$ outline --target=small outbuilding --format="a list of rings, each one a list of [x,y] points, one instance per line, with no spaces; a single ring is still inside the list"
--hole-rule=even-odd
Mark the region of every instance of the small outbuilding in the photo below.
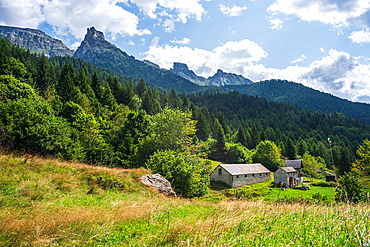
[[[254,184],[270,180],[271,178],[271,172],[265,167],[259,163],[254,164],[220,164],[214,169],[210,175],[210,181],[216,181],[223,182],[233,188]]]
[[[324,172],[326,173],[325,178],[326,178],[326,182],[332,182],[330,181],[337,182],[335,175],[335,174],[325,171]]]
[[[294,167],[289,166],[287,167],[280,167],[274,174],[274,183],[279,184],[283,183],[283,186],[286,187],[295,186],[303,182],[303,177],[299,177],[298,175],[298,171],[293,168]]]
[[[285,163],[285,167],[293,167],[298,173],[298,177],[303,177],[303,173],[302,175],[301,169],[303,168],[302,160],[300,159],[296,160],[286,160]]]

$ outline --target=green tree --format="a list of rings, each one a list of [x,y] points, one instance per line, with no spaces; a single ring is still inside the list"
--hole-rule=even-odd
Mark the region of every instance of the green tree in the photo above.
[[[244,129],[241,124],[240,126],[239,124],[239,129],[238,129],[236,142],[241,144],[246,147],[247,147],[247,137],[245,133]]]
[[[295,145],[294,145],[292,140],[289,138],[288,138],[284,146],[285,150],[285,154],[287,158],[292,160],[293,159],[296,157],[296,150]]]
[[[154,155],[152,155],[146,164],[147,168],[151,169],[155,173],[159,173],[164,176],[167,180],[171,181],[171,184],[175,191],[185,197],[197,197],[202,196],[208,193],[208,188],[210,183],[209,178],[210,169],[211,167],[209,161],[204,161],[199,158],[191,156],[171,150],[157,151]]]
[[[316,158],[308,154],[310,153],[306,152],[303,154],[302,161],[303,165],[304,163],[304,167],[302,170],[306,177],[307,176],[315,178],[323,178],[323,174],[325,167],[325,161],[320,157]]]
[[[213,138],[216,139],[216,152],[221,153],[222,153],[225,151],[226,147],[226,140],[222,126],[219,122],[218,119],[216,119],[214,125],[214,127]]]
[[[359,146],[356,153],[357,153],[357,157],[358,157],[353,164],[353,168],[352,169],[356,175],[360,177],[363,176],[370,176],[370,141],[366,139],[366,140],[363,141],[362,145]]]
[[[256,151],[253,156],[253,161],[256,162],[260,163],[266,167],[271,171],[273,171],[273,172],[277,170],[279,166],[283,166],[283,162],[280,158],[280,153],[279,148],[274,144],[276,143],[266,140],[268,141],[261,141],[256,148]]]
[[[338,186],[336,190],[335,197],[336,200],[342,202],[351,202],[356,203],[361,200],[362,193],[361,186],[358,180],[354,175],[353,173],[345,173],[345,174],[339,177],[338,180]]]
[[[259,137],[257,129],[255,125],[256,124],[253,124],[249,135],[250,135],[250,138],[248,146],[249,149],[255,149],[257,146],[259,142]]]
[[[71,63],[65,63],[62,68],[57,86],[57,93],[61,98],[63,102],[74,101],[76,97],[77,93],[75,85],[76,81],[74,69]]]

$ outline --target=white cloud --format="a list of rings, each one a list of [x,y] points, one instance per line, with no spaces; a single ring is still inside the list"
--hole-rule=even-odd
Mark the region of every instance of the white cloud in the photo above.
[[[55,0],[33,0],[29,1],[17,0],[1,0],[0,11],[4,24],[35,28],[44,21],[54,27],[54,29],[57,35],[66,35],[70,34],[79,39],[83,39],[87,27],[94,26],[99,30],[109,34],[114,40],[117,34],[130,36],[139,35],[151,34],[150,30],[144,29],[142,30],[138,28],[138,17],[132,13],[125,10],[116,4],[120,1],[108,0],[67,0],[63,1]]]
[[[290,62],[293,63],[297,63],[302,61],[307,58],[302,54],[300,54],[302,55],[298,58]]]
[[[175,38],[174,40],[170,40],[171,43],[185,45],[189,44],[191,42],[190,39],[186,38],[181,39],[183,40],[178,40]]]
[[[323,53],[325,53],[326,52],[324,48],[320,47],[320,51]]]
[[[131,0],[131,3],[133,3],[140,7],[141,10],[147,14],[150,18],[155,19],[157,18],[157,8],[163,14],[163,8],[167,9],[171,11],[178,13],[178,17],[184,22],[186,22],[186,19],[194,16],[197,20],[201,20],[202,15],[206,13],[206,12],[202,6],[199,2],[201,0],[185,0],[187,1],[179,0],[170,0],[172,1],[166,0]]]
[[[186,64],[199,75],[207,77],[212,75],[219,69],[236,73],[241,72],[245,66],[251,65],[267,57],[267,53],[258,45],[254,42],[246,39],[238,42],[230,41],[210,51],[197,48],[193,49],[185,46],[172,46],[168,45],[160,46],[156,43],[152,42],[152,45],[146,53],[146,57],[144,59],[149,60],[159,65],[164,68],[168,69],[172,68],[174,62],[181,62]]]
[[[174,24],[176,20],[170,19],[166,19],[163,24],[163,26],[165,30],[165,32],[169,32],[169,33],[175,30],[175,24]]]
[[[274,18],[276,19],[271,19],[270,22],[271,27],[270,25],[271,30],[272,29],[275,29],[280,30],[282,27],[283,21],[278,18]]]
[[[370,43],[370,34],[369,30],[363,31],[364,30],[360,31],[356,31],[352,32],[350,36],[349,37],[353,43]]]
[[[343,98],[354,101],[370,102],[370,80],[370,60],[362,59],[366,62],[360,64],[360,57],[354,57],[344,51],[329,50],[322,59],[313,62],[307,66],[292,65],[283,69],[267,68],[260,63],[261,59],[267,57],[267,53],[258,45],[252,41],[246,40],[236,42],[230,41],[213,49],[212,51],[184,46],[173,46],[169,45],[159,46],[157,42],[148,49],[145,59],[149,60],[167,69],[172,68],[174,62],[179,62],[186,63],[190,69],[199,75],[206,77],[212,76],[216,73],[217,69],[221,69],[226,72],[241,74],[245,77],[255,81],[259,81],[271,79],[280,79],[293,81],[318,90]],[[307,58],[302,54],[295,62]]]
[[[347,26],[353,23],[357,23],[366,24],[365,14],[370,10],[370,2],[362,0],[353,0],[349,1],[341,0],[277,0],[266,9],[275,16],[278,13],[282,13],[286,15],[295,15],[302,20],[307,21],[319,21],[337,27]]]
[[[244,6],[242,7],[237,6],[234,4],[230,9],[229,5],[225,5],[221,4],[219,6],[220,11],[225,15],[231,17],[241,16],[243,10],[247,9],[248,8]]]

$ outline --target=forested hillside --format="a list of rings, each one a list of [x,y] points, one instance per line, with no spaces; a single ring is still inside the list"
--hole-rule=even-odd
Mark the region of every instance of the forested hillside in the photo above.
[[[326,113],[339,112],[351,117],[359,119],[365,123],[370,125],[370,105],[365,103],[351,102],[326,93],[321,92],[317,90],[306,87],[301,84],[296,83],[283,80],[269,80],[255,83],[248,85],[230,86],[226,86],[217,90],[224,91],[237,91],[244,94],[253,95],[257,95],[271,101],[284,102],[288,102],[292,104],[297,104],[303,108],[312,110],[313,111],[321,111]]]
[[[0,40],[0,144],[3,149],[23,151],[101,165],[130,168],[139,167],[149,167],[155,172],[169,175],[169,180],[176,177],[174,182],[181,194],[191,197],[206,193],[209,182],[208,175],[210,167],[201,157],[232,163],[243,163],[260,162],[274,172],[283,163],[283,159],[303,158],[312,163],[312,170],[322,172],[328,168],[333,169],[329,146],[327,139],[331,139],[335,166],[341,174],[351,169],[357,147],[366,139],[370,139],[370,128],[362,122],[337,113],[328,114],[310,111],[285,103],[271,102],[263,98],[241,94],[237,92],[196,95],[176,94],[175,90],[167,91],[146,84],[144,80],[120,76],[115,72],[100,68],[79,59],[57,57],[48,59],[44,56],[36,56],[12,44],[5,38]],[[178,175],[174,176],[173,170],[179,171]],[[178,186],[188,182],[188,186]],[[177,180],[183,175],[184,180]]]

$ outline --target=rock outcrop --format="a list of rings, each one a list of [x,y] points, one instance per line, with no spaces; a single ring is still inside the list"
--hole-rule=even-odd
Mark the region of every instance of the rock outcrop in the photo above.
[[[141,182],[146,185],[150,187],[152,187],[158,190],[166,195],[171,196],[176,196],[176,193],[172,190],[171,183],[161,175],[159,174],[155,174],[151,175],[143,175],[140,179]]]
[[[203,77],[199,76],[194,73],[194,71],[190,70],[186,64],[182,63],[175,62],[173,66],[174,67],[170,69],[171,72],[184,78],[194,83],[202,86],[207,85],[207,80]]]
[[[67,46],[63,44],[61,40],[55,39],[47,35],[43,32],[39,30],[35,29],[27,28],[22,28],[6,26],[0,26],[0,37],[5,37],[13,44],[17,44],[25,49],[29,49],[31,53],[43,53],[47,56],[73,56],[74,51],[70,50]]]

